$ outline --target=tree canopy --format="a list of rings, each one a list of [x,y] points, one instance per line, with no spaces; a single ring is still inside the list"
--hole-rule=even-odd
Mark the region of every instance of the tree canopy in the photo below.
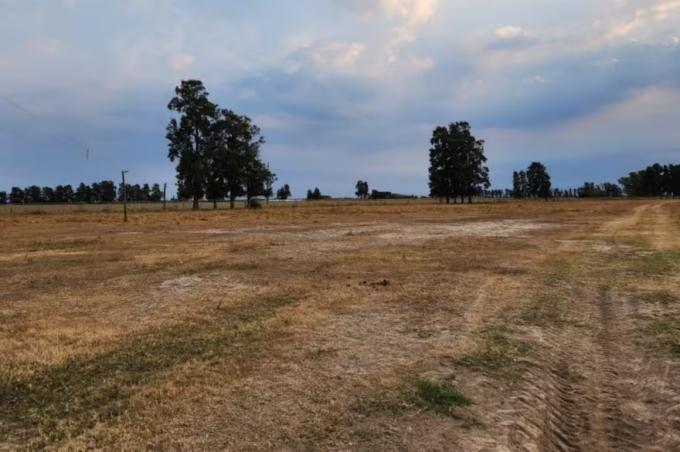
[[[167,128],[168,156],[171,161],[176,162],[178,192],[179,198],[192,199],[194,209],[198,209],[198,202],[205,197],[214,201],[215,208],[218,201],[229,197],[232,209],[236,198],[245,195],[249,204],[252,197],[261,196],[269,198],[272,194],[272,185],[277,178],[261,160],[260,150],[265,141],[261,135],[260,130],[248,117],[240,115],[228,109],[224,109],[209,100],[209,94],[200,80],[184,80],[175,90],[175,97],[168,103],[168,109],[179,114],[179,119],[172,118]]]
[[[462,202],[467,196],[468,202],[472,202],[472,197],[481,194],[483,190],[489,188],[489,171],[485,164],[487,160],[484,153],[484,141],[476,139],[472,134],[470,125],[466,122],[455,122],[446,127],[437,127],[433,132],[431,140],[429,178],[430,196],[445,199],[447,203],[460,197]]]
[[[358,180],[355,186],[356,191],[355,192],[356,196],[361,199],[367,199],[369,196],[369,185],[367,181]]]

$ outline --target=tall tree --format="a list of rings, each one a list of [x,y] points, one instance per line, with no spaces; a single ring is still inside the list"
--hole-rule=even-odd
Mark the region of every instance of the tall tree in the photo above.
[[[163,197],[163,193],[158,183],[154,183],[151,189],[151,195],[150,193],[151,201],[154,202],[159,202],[161,201]]]
[[[19,187],[15,186],[11,188],[10,195],[10,202],[13,204],[22,204],[25,202],[25,198],[24,191]]]
[[[528,189],[529,195],[532,197],[538,197],[547,199],[551,197],[552,192],[551,185],[551,179],[545,166],[539,162],[532,162],[527,171]]]
[[[91,187],[81,182],[77,188],[75,192],[75,200],[80,203],[87,203],[91,202]]]
[[[369,196],[369,185],[367,181],[358,180],[355,186],[356,190],[355,194],[358,198],[366,200]]]
[[[107,181],[103,181],[99,184],[100,188],[100,201],[104,203],[110,203],[115,201],[116,197],[116,192],[115,183],[109,180]]]
[[[2,204],[3,205],[8,203],[8,195],[6,191],[0,191],[0,204]]]
[[[448,204],[452,198],[460,197],[462,202],[466,196],[471,203],[472,197],[479,194],[490,186],[489,179],[489,171],[485,164],[487,160],[484,153],[484,141],[476,139],[472,134],[470,125],[466,122],[455,122],[446,127],[437,127],[433,132],[431,141],[429,178],[430,192],[431,196],[445,199]]]
[[[39,203],[43,202],[42,190],[39,186],[34,185],[27,187],[24,191],[24,195],[25,199],[23,200],[27,203]]]
[[[513,188],[512,193],[513,197],[518,198],[523,198],[524,196],[524,189],[520,175],[520,173],[514,170],[513,175]]]
[[[56,202],[55,191],[52,187],[46,186],[42,188],[42,199],[46,202],[51,203]]]
[[[210,139],[211,127],[217,112],[217,106],[208,99],[209,94],[200,80],[184,80],[175,90],[176,96],[168,103],[168,109],[180,114],[179,120],[172,118],[168,126],[166,137],[169,142],[168,158],[172,161],[177,160],[177,179],[183,195],[193,200],[193,209],[198,210],[200,199],[204,196],[207,183],[206,179],[208,172],[208,143]]]

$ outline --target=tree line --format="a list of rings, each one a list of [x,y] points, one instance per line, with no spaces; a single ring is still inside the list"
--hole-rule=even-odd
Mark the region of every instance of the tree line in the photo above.
[[[619,179],[620,184],[627,195],[633,197],[680,197],[680,164],[671,164],[663,165],[656,163],[642,170],[636,172],[632,172],[628,175]]]
[[[125,193],[129,202],[159,202],[163,200],[164,193],[158,183],[151,185],[147,183],[143,184],[125,184],[126,191],[121,183],[117,188],[113,181],[104,180],[90,184],[81,183],[74,189],[72,185],[58,185],[54,187],[33,185],[23,189],[19,187],[12,187],[9,193],[5,191],[0,191],[0,204],[74,203],[111,203],[122,200]]]
[[[198,210],[200,199],[212,200],[215,209],[219,200],[229,199],[232,209],[236,198],[246,196],[248,206],[254,206],[253,198],[262,196],[269,200],[273,195],[273,184],[277,177],[262,160],[260,153],[265,140],[259,128],[247,116],[241,115],[210,101],[208,92],[200,80],[184,80],[175,90],[175,95],[168,104],[168,109],[178,114],[180,118],[173,118],[167,127],[168,157],[172,162],[176,162],[178,198],[193,200],[193,210]],[[289,194],[289,193],[279,192],[280,197]]]

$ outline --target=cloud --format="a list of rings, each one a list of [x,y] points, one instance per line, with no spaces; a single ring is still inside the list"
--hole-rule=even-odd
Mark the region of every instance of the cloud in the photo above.
[[[495,35],[500,39],[512,39],[529,36],[525,30],[520,27],[508,26],[503,27],[495,29]]]
[[[355,70],[357,61],[366,51],[366,45],[359,42],[346,43],[335,41],[322,41],[313,44],[304,46],[296,51],[289,57],[288,68],[289,73],[297,72],[305,68],[325,72],[325,71],[332,72],[351,73]]]
[[[648,6],[635,9],[632,16],[621,22],[616,23],[607,30],[605,37],[608,40],[613,40],[631,36],[635,32],[643,31],[647,28],[663,22],[669,19],[677,16],[680,11],[680,0],[668,0],[658,1],[653,2]]]
[[[176,71],[182,71],[193,65],[197,59],[192,55],[184,53],[180,53],[178,54],[172,55],[169,63],[170,67]]]
[[[396,23],[392,29],[389,38],[381,44],[387,59],[387,63],[395,63],[398,58],[397,54],[399,46],[416,41],[418,30],[430,21],[437,11],[439,0],[335,0],[335,2],[362,20],[386,20]]]

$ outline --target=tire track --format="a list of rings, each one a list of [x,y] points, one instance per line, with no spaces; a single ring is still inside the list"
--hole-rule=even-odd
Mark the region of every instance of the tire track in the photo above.
[[[504,414],[511,418],[506,433],[508,448],[520,451],[655,451],[680,450],[680,378],[677,361],[665,360],[650,356],[631,343],[638,314],[638,306],[626,296],[616,297],[608,290],[592,291],[582,284],[566,286],[567,296],[577,321],[573,324],[554,324],[539,328],[540,349],[533,359],[525,362],[525,372],[519,389],[511,399],[512,408]],[[658,226],[667,224],[661,216],[662,209],[645,204],[635,209],[630,216],[607,224],[614,236],[623,230],[637,227],[646,212],[653,211],[656,238],[662,235]]]

